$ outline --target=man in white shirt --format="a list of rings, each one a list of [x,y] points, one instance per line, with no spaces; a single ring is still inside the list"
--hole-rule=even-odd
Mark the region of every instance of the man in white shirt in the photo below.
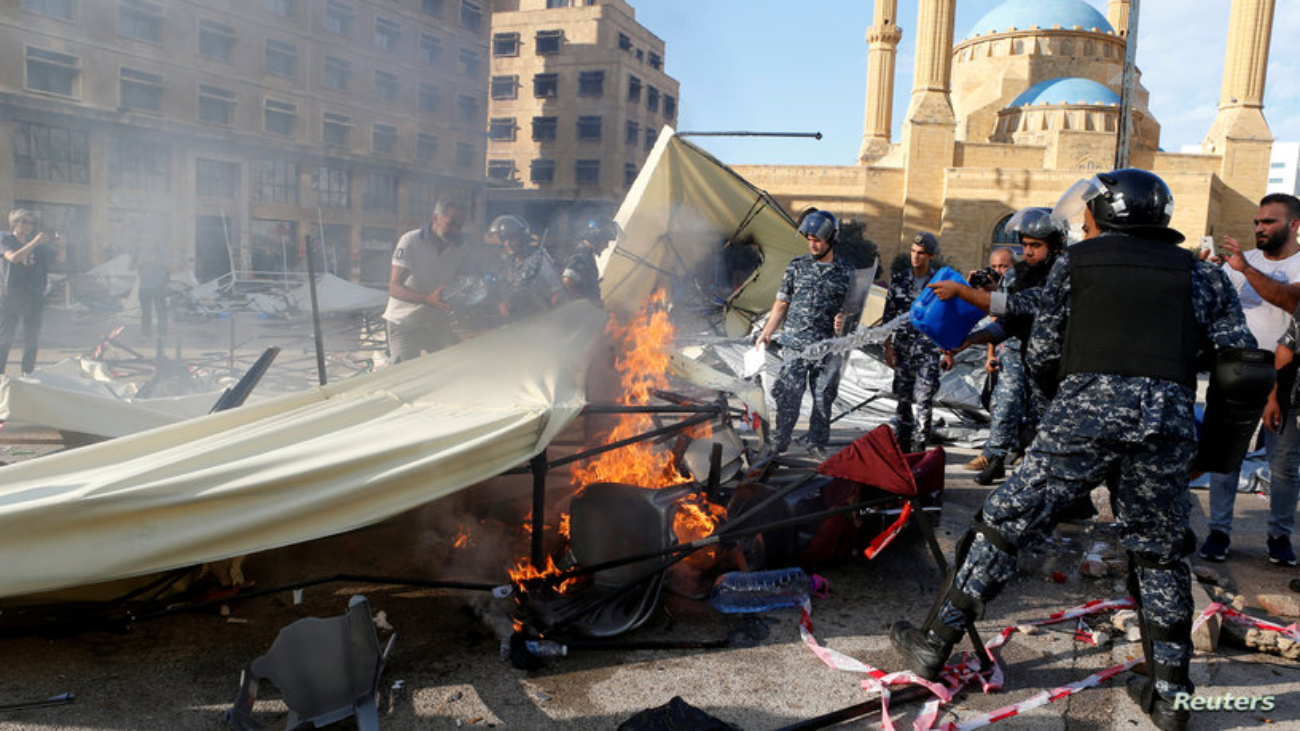
[[[1300,300],[1300,246],[1297,242],[1297,230],[1300,226],[1300,203],[1293,195],[1271,194],[1262,199],[1254,220],[1255,250],[1243,252],[1237,241],[1228,236],[1223,236],[1224,270],[1238,291],[1248,326],[1261,349],[1276,348]],[[1266,452],[1270,470],[1270,513],[1267,542],[1269,558],[1275,564],[1294,566],[1298,564],[1290,542],[1300,487],[1300,428],[1294,418],[1284,419],[1278,433],[1264,430]],[[1238,473],[1211,475],[1209,533],[1200,550],[1201,557],[1215,561],[1225,561],[1228,552],[1235,498],[1240,477]]]
[[[466,257],[466,247],[459,242],[459,233],[465,217],[464,210],[459,203],[441,200],[436,203],[428,226],[407,232],[400,238],[393,255],[389,285],[389,300],[383,318],[386,322],[390,363],[397,363],[417,357],[423,352],[433,352],[459,342],[451,326],[449,308],[442,298],[443,291],[456,281]]]

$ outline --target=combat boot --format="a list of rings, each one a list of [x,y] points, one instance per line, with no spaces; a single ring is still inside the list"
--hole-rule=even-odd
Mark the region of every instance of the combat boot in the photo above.
[[[1157,692],[1155,688],[1155,681],[1150,678],[1132,677],[1128,683],[1127,690],[1130,697],[1148,715],[1155,726],[1163,731],[1183,731],[1187,728],[1191,715],[1190,710],[1175,708],[1175,701]]]
[[[996,481],[1005,477],[1005,458],[1001,456],[996,456],[989,460],[989,464],[974,478],[974,483],[984,486],[992,485]]]
[[[905,667],[917,675],[928,680],[935,680],[941,672],[961,634],[960,630],[955,630],[932,620],[924,627],[918,628],[905,621],[896,622],[890,629],[890,642],[903,659]]]

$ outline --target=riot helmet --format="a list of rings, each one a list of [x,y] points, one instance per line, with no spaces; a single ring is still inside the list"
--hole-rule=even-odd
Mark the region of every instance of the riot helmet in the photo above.
[[[827,211],[815,210],[808,213],[798,227],[799,234],[805,237],[812,235],[831,245],[835,243],[839,229],[839,224],[835,216]]]
[[[595,250],[601,251],[611,242],[617,240],[621,232],[617,223],[611,219],[601,216],[596,216],[586,220],[579,229],[577,235],[578,239],[590,243]]]
[[[1053,252],[1062,249],[1066,239],[1067,223],[1063,220],[1054,217],[1052,209],[1045,207],[1027,207],[1018,211],[1010,217],[1004,227],[1004,231],[1045,241]]]
[[[1052,214],[1067,222],[1071,244],[1082,238],[1083,210],[1090,211],[1099,229],[1143,236],[1177,244],[1185,239],[1182,234],[1168,227],[1173,211],[1173,197],[1166,183],[1153,173],[1135,168],[1127,168],[1099,174],[1088,180],[1080,180],[1063,195]]]
[[[493,220],[489,227],[489,233],[496,237],[498,241],[503,243],[507,240],[526,241],[530,240],[530,227],[524,219],[513,215],[502,215]]]

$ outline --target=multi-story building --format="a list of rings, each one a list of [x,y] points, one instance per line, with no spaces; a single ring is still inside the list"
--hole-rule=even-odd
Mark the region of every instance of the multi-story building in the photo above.
[[[1270,193],[1285,193],[1293,195],[1300,195],[1300,142],[1285,142],[1275,141],[1272,146],[1266,191]]]
[[[11,0],[0,7],[0,204],[36,209],[49,229],[62,229],[71,271],[85,270],[113,253],[130,253],[149,238],[165,244],[202,282],[230,271],[240,274],[302,270],[307,237],[323,243],[324,265],[342,276],[372,282],[387,281],[390,253],[400,232],[426,222],[433,199],[447,195],[469,203],[481,226],[489,12],[482,0]]]
[[[487,155],[488,215],[511,213],[524,216],[537,231],[545,231],[549,242],[568,241],[571,226],[594,213],[613,214],[665,125],[675,126],[678,112],[678,83],[664,72],[664,42],[636,22],[634,9],[624,0],[496,0],[492,12],[491,69]]]

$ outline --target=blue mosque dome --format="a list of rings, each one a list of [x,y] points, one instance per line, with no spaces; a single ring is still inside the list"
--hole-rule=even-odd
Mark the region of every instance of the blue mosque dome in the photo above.
[[[1066,77],[1043,81],[1033,85],[1016,97],[1008,106],[1013,107],[1028,105],[1059,104],[1110,105],[1119,105],[1121,101],[1119,95],[1101,83],[1088,79],[1073,77]]]
[[[1008,0],[993,9],[973,25],[966,37],[1006,32],[1010,28],[1025,30],[1035,26],[1045,30],[1059,25],[1062,29],[1070,29],[1076,26],[1086,29],[1095,28],[1102,32],[1113,32],[1113,28],[1104,15],[1091,5],[1081,0]]]

